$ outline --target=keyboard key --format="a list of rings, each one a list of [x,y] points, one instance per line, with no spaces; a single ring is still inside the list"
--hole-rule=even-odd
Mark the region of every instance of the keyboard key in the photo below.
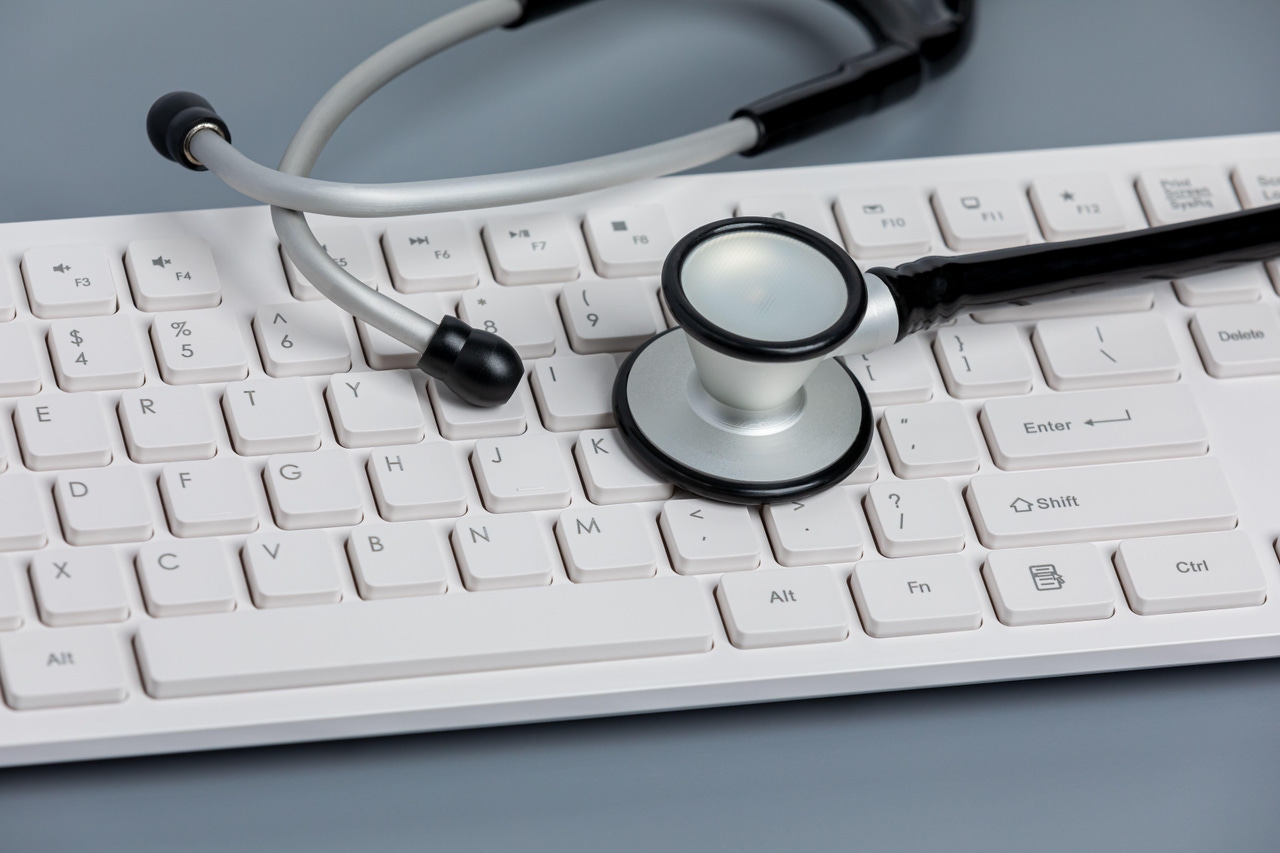
[[[48,341],[58,385],[65,391],[91,391],[130,388],[141,386],[145,377],[142,354],[129,318],[117,316],[57,321],[49,326]]]
[[[1115,610],[1114,573],[1095,544],[1080,544],[989,552],[983,572],[998,618],[1006,625],[1018,626],[1111,618]]]
[[[1180,359],[1163,315],[1152,314],[1042,321],[1035,326],[1032,341],[1049,385],[1054,389],[1063,391],[1176,381],[1181,374]]]
[[[1234,186],[1245,208],[1250,208],[1265,206],[1280,203],[1280,160],[1240,162],[1232,174]]]
[[[368,365],[376,370],[415,368],[422,355],[416,351],[387,334],[357,318],[355,322]],[[435,294],[422,293],[407,295],[395,295],[395,300],[423,316],[436,321],[446,313],[442,299]]]
[[[864,628],[872,637],[891,637],[978,629],[982,623],[982,594],[973,573],[962,556],[934,556],[902,561],[864,561],[855,566],[849,582]]]
[[[1018,300],[973,311],[970,316],[979,323],[997,323],[1135,312],[1150,310],[1154,304],[1154,286],[1150,284],[1138,284],[1094,290],[1085,289],[1029,300]]]
[[[172,387],[153,385],[122,394],[117,409],[130,458],[139,463],[165,462],[211,458],[216,452],[216,434],[210,408],[202,389],[188,386]]]
[[[18,567],[8,560],[0,559],[0,631],[14,631],[21,627],[24,621]]]
[[[108,315],[115,312],[117,303],[115,282],[106,253],[98,243],[31,248],[25,252],[21,266],[32,311],[35,316],[46,319]]]
[[[189,237],[130,241],[125,256],[125,266],[132,288],[134,301],[139,310],[150,312],[215,307],[221,303],[220,279],[209,244],[202,239]]]
[[[123,574],[115,552],[110,549],[55,550],[38,552],[32,557],[30,575],[41,620],[48,625],[56,627],[125,621],[130,612]]]
[[[965,492],[979,538],[987,548],[999,548],[1056,544],[1230,529],[1237,520],[1236,504],[1218,461],[1210,457],[1169,461],[1141,462],[1122,465],[974,476]]]
[[[750,515],[745,507],[728,505],[701,499],[669,500],[664,506],[659,517],[659,523],[674,569],[681,574],[701,574],[715,572],[749,570],[759,565],[761,557],[758,536]]]
[[[46,395],[18,400],[14,410],[14,424],[26,467],[38,471],[107,466],[112,461],[112,454],[107,425],[99,399],[90,395]]]
[[[972,473],[978,469],[980,453],[968,411],[958,402],[941,402],[887,408],[880,422],[882,436],[887,454],[896,473],[903,478],[937,477]]]
[[[524,359],[551,356],[555,351],[559,322],[544,293],[534,290],[504,290],[496,288],[487,288],[463,294],[458,306],[459,317],[472,326],[501,336],[511,344]]]
[[[361,226],[339,226],[318,227],[314,233],[328,255],[350,275],[375,290],[381,289],[389,280],[381,255],[374,246],[372,239]],[[282,246],[280,251],[292,295],[298,300],[317,301],[325,298],[299,271]]]
[[[0,551],[13,551],[41,549],[48,540],[41,498],[35,478],[27,474],[11,473],[0,478],[0,506],[5,508],[0,514]]]
[[[659,204],[623,208],[594,208],[587,211],[584,223],[585,237],[599,275],[610,278],[659,274],[666,257],[675,241],[665,210]]]
[[[1173,536],[1157,539],[1122,541],[1116,554],[1115,563],[1128,601],[1135,612],[1146,615],[1260,605],[1266,600],[1266,584],[1258,558],[1246,534],[1239,531]]]
[[[232,580],[232,567],[223,543],[215,540],[148,542],[140,548],[136,561],[137,572],[148,612],[155,617],[184,616],[203,613],[226,612],[235,609],[235,592]]]
[[[363,520],[363,504],[357,479],[347,454],[339,450],[320,450],[315,452],[271,456],[268,460],[264,480],[277,525],[285,530],[353,525]]]
[[[537,520],[532,514],[521,513],[501,516],[482,516],[460,519],[453,528],[452,543],[464,585],[471,591],[484,591],[531,586],[545,586],[552,582],[553,558]]]
[[[509,438],[477,440],[472,457],[472,464],[482,498],[487,509],[492,512],[512,512],[565,507],[569,502],[572,492],[571,476],[561,456],[557,441],[549,435],[534,435]]]
[[[955,328],[940,330],[934,342],[934,348],[944,381],[950,394],[958,398],[988,397],[1029,393],[1032,389],[1034,369],[1021,332],[1014,326],[996,326]]]
[[[857,258],[876,258],[921,255],[931,250],[934,232],[923,196],[915,189],[890,187],[852,190],[839,193],[835,203],[835,213],[850,253]]]
[[[259,514],[257,495],[259,491],[243,461],[230,455],[210,460],[169,464],[160,471],[159,488],[173,535],[184,538],[249,533],[257,530]]]
[[[337,307],[327,302],[322,303],[265,305],[259,308],[255,316],[254,328],[265,371],[276,378],[344,372],[350,369],[351,357],[343,316]]]
[[[1050,241],[1078,239],[1123,231],[1127,223],[1111,180],[1100,173],[1077,174],[1034,178],[1028,193],[1045,238]]]
[[[480,265],[478,248],[472,233],[460,219],[424,217],[419,219],[406,219],[388,226],[382,238],[382,242],[395,288],[404,293],[462,289],[478,285]]]
[[[1188,306],[1197,307],[1222,304],[1257,302],[1270,286],[1270,282],[1263,266],[1258,264],[1252,264],[1200,275],[1174,280],[1173,285],[1179,301]]]
[[[873,443],[872,443],[861,461],[853,471],[842,481],[841,485],[858,485],[872,483],[879,477],[879,456]]]
[[[415,443],[424,438],[426,421],[413,379],[407,373],[393,372],[351,374],[331,377],[325,391],[337,439],[344,447],[361,447]]]
[[[1136,188],[1151,225],[1156,226],[1178,223],[1239,210],[1240,206],[1226,174],[1215,167],[1176,167],[1142,172],[1138,177]]]
[[[266,608],[335,603],[342,599],[341,578],[347,569],[325,532],[263,532],[247,538],[241,555],[255,606]]]
[[[922,480],[907,482],[881,482],[870,486],[865,504],[872,531],[882,554],[891,557],[905,557],[958,552],[964,548],[967,527],[959,499],[945,480]]]
[[[117,466],[100,469],[92,469],[59,474],[55,480],[54,495],[66,542],[73,545],[96,545],[143,541],[151,537],[153,530],[152,518],[147,499],[147,491],[137,468]]]
[[[12,320],[16,317],[16,310],[17,304],[8,269],[2,269],[0,273],[0,322],[6,322]]]
[[[451,391],[433,379],[427,381],[428,395],[436,416],[440,433],[445,439],[456,440],[520,435],[525,432],[527,424],[524,401],[518,390],[508,401],[498,406],[480,407],[464,402]]]
[[[125,662],[114,632],[103,628],[79,628],[69,630],[28,632],[0,637],[0,679],[3,683],[5,700],[12,708],[19,710],[122,702],[128,695]]]
[[[245,378],[248,372],[248,359],[242,336],[231,311],[225,308],[205,309],[156,314],[150,330],[161,375],[166,383],[182,385],[232,381]]]
[[[1210,435],[1189,389],[1181,384],[1046,395],[987,402],[979,417],[995,463],[1005,470],[1017,470],[1202,455],[1208,448]]]
[[[908,337],[889,347],[872,353],[845,356],[843,360],[850,371],[859,381],[873,406],[925,402],[932,399],[935,379],[921,337]]]
[[[300,378],[278,380],[252,380],[227,384],[222,401],[230,435],[236,451],[243,455],[256,455],[313,450],[320,446],[321,423],[309,385]]]
[[[745,197],[736,205],[735,216],[761,217],[785,220],[808,227],[838,242],[838,232],[833,221],[830,207],[820,198],[814,195],[794,194],[772,194]]]
[[[1030,242],[1031,226],[1025,211],[1026,199],[1013,183],[1001,181],[949,183],[939,184],[932,197],[933,206],[948,246],[958,251],[981,251],[1021,245]]]
[[[395,522],[460,516],[467,511],[468,499],[464,476],[453,447],[445,442],[434,441],[410,446],[386,448],[370,454],[367,469],[379,512],[384,519]]]
[[[652,474],[635,461],[616,429],[583,431],[574,446],[574,452],[588,498],[595,504],[614,504],[669,499],[673,493],[673,486]]]
[[[577,229],[563,213],[545,213],[493,218],[483,229],[483,237],[496,280],[503,285],[521,285],[568,281],[578,278],[580,269]]]
[[[1273,307],[1269,305],[1233,306],[1205,309],[1196,313],[1191,322],[1191,331],[1207,372],[1221,378],[1280,373],[1280,322]]]
[[[38,344],[31,328],[22,324],[0,325],[0,397],[27,396],[39,393],[42,387]]]
[[[657,569],[657,553],[650,534],[651,519],[636,506],[621,506],[570,508],[560,513],[556,526],[556,535],[569,577],[576,582],[607,581],[652,577]]]
[[[715,590],[730,641],[739,648],[749,649],[801,644],[839,641],[848,637],[850,620],[844,594],[834,572],[826,565],[725,575]]]
[[[611,405],[612,390],[618,367],[617,363],[610,354],[596,354],[587,356],[545,359],[536,363],[531,373],[531,386],[545,426],[552,431],[564,431],[613,427],[615,423]]]
[[[658,332],[655,296],[655,285],[645,280],[593,282],[565,287],[558,302],[571,347],[577,353],[596,353],[630,351]]]
[[[857,511],[848,491],[838,487],[797,501],[762,506],[762,517],[777,561],[784,566],[802,566],[855,561],[861,558],[863,550],[862,540],[857,525],[851,523]]]
[[[406,598],[367,607],[303,609],[271,612],[246,611],[180,620],[159,620],[141,624],[137,641],[143,679],[148,693],[159,698],[598,661],[705,652],[713,647],[715,614],[695,579],[667,577],[605,584],[557,585],[542,589],[507,590],[479,596],[457,595]],[[209,651],[199,657],[188,654],[191,647]],[[278,643],[279,636],[292,637],[292,643]]]
[[[426,523],[364,525],[353,529],[347,543],[347,550],[360,596],[365,599],[383,599],[410,596],[443,594],[447,589],[447,567],[449,563],[435,528]]]

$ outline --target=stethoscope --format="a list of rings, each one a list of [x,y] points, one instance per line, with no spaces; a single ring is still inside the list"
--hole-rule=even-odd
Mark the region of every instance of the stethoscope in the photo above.
[[[778,219],[739,218],[703,225],[675,244],[662,269],[662,294],[679,327],[656,336],[634,351],[619,370],[612,401],[619,429],[639,461],[687,491],[732,503],[793,500],[842,482],[870,448],[873,421],[866,393],[834,354],[870,353],[976,305],[1040,296],[1085,287],[1177,278],[1280,255],[1280,205],[1138,232],[916,262],[862,273],[842,248],[810,229]],[[401,37],[350,71],[310,110],[276,170],[254,163],[231,146],[228,126],[201,96],[179,91],[158,99],[148,115],[148,135],[160,154],[193,170],[209,170],[243,194],[272,205],[272,220],[286,252],[309,282],[337,305],[421,353],[418,366],[472,404],[494,406],[509,399],[525,372],[516,350],[498,337],[447,315],[436,323],[358,281],[331,259],[312,232],[302,212],[365,217],[432,213],[507,205],[572,195],[691,168],[734,153],[759,154],[902,100],[958,62],[972,37],[973,0],[833,0],[860,19],[877,41],[874,51],[842,63],[836,71],[750,104],[721,125],[665,142],[578,163],[470,178],[399,184],[336,184],[307,177],[329,138],[356,107],[390,80],[445,48],[496,27],[517,27],[587,0],[479,0]]]

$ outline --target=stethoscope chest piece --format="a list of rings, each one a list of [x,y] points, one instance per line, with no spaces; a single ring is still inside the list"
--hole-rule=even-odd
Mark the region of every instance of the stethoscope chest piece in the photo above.
[[[680,327],[657,336],[634,351],[619,371],[612,402],[619,429],[639,461],[681,488],[706,497],[738,504],[798,499],[843,481],[861,461],[869,447],[873,421],[868,400],[858,382],[840,362],[826,357],[856,330],[866,309],[866,290],[860,273],[844,251],[816,232],[781,220],[744,218],[713,223],[693,231],[674,247],[664,266],[661,285],[669,308]]]

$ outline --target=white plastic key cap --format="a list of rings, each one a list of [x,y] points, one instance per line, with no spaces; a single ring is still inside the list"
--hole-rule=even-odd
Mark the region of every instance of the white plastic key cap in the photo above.
[[[21,627],[24,620],[18,566],[13,562],[0,557],[0,631],[12,631]]]
[[[447,568],[449,561],[445,554],[440,533],[431,524],[412,523],[408,524],[371,524],[353,528],[346,545],[360,596],[365,599],[382,599],[409,596],[442,594],[448,589]]]
[[[752,569],[759,565],[761,556],[756,526],[746,508],[700,499],[669,500],[660,512],[659,523],[675,570],[682,574],[698,574]]]
[[[1102,619],[1111,617],[1115,610],[1114,573],[1096,545],[1089,542],[1049,547],[993,551],[988,553],[983,573],[997,615],[1002,623],[1013,626]]]
[[[1182,383],[1034,396],[987,402],[979,417],[995,463],[1003,469],[1012,470],[1201,455],[1209,448],[1209,433],[1190,390]]]
[[[864,561],[855,566],[849,582],[865,629],[872,637],[891,637],[978,629],[982,623],[982,593],[973,572],[961,555],[946,555],[899,561]]]
[[[1250,264],[1210,273],[1173,280],[1173,286],[1178,298],[1183,304],[1194,307],[1223,304],[1257,302],[1270,288],[1270,282],[1263,266],[1259,264]]]
[[[808,227],[834,240],[838,240],[838,232],[833,221],[831,209],[819,196],[807,194],[772,194],[743,197],[736,206],[734,215],[780,219]]]
[[[958,398],[988,397],[1029,393],[1032,389],[1034,369],[1022,332],[1012,325],[954,327],[939,330],[933,346],[944,381],[950,394]]]
[[[31,470],[39,471],[106,466],[112,461],[112,454],[106,419],[98,398],[92,395],[64,394],[19,399],[14,410],[14,424],[25,464]]]
[[[483,237],[496,280],[504,285],[522,285],[575,280],[579,275],[579,236],[574,225],[566,215],[559,212],[496,217],[490,220],[483,229]]]
[[[598,273],[605,278],[660,274],[664,260],[675,241],[665,210],[659,205],[644,205],[630,208],[594,208],[587,211],[584,222],[584,233]]]
[[[657,555],[650,533],[652,521],[638,507],[627,505],[571,508],[561,512],[556,525],[556,535],[569,577],[576,582],[606,581],[651,577],[656,573]]]
[[[58,385],[65,391],[93,391],[139,387],[145,378],[142,353],[130,318],[120,315],[110,316],[56,321],[50,325],[47,338]]]
[[[237,452],[243,455],[254,455],[311,450],[320,446],[321,425],[317,404],[306,381],[300,378],[273,380],[251,380],[229,384],[225,387],[222,404],[232,442]]]
[[[0,270],[0,322],[6,322],[12,320],[16,317],[16,299],[8,270]]]
[[[97,243],[31,248],[24,253],[21,267],[32,311],[35,316],[46,319],[107,315],[115,312],[117,303],[116,287],[110,265],[103,247]]]
[[[370,454],[367,469],[380,515],[389,522],[460,516],[467,510],[467,490],[460,465],[452,445],[438,440],[410,446],[382,448]]]
[[[160,492],[173,535],[180,537],[217,536],[252,532],[258,528],[259,511],[256,496],[261,489],[251,477],[246,463],[232,455],[213,459],[194,462],[171,463],[162,469],[159,480]]]
[[[1232,174],[1233,184],[1244,207],[1251,208],[1280,203],[1280,160],[1240,161]]]
[[[125,255],[125,265],[136,305],[141,311],[160,311],[215,307],[221,302],[221,284],[211,250],[207,242],[198,237],[137,240],[130,242]]]
[[[149,488],[145,487],[138,469],[124,466],[60,473],[55,480],[54,495],[65,539],[71,545],[95,545],[143,541],[151,537],[153,530],[152,514],[148,505]]]
[[[123,573],[116,552],[108,548],[51,550],[38,552],[32,556],[30,575],[41,620],[53,627],[125,621],[130,613]]]
[[[0,551],[34,550],[43,547],[48,540],[41,495],[35,478],[28,474],[10,473],[0,477],[0,506],[5,508],[0,514]]]
[[[510,438],[483,439],[476,442],[471,461],[485,507],[492,512],[511,512],[565,507],[570,501],[572,486],[571,475],[562,457],[558,442],[550,435],[528,435]]]
[[[245,611],[177,620],[154,620],[141,625],[137,642],[144,685],[151,696],[170,697],[280,688],[706,652],[712,648],[715,632],[713,611],[696,579],[668,577],[603,584],[563,584],[545,588],[507,590],[487,594],[414,597],[350,608],[307,608],[270,612]]]
[[[435,378],[427,382],[428,395],[434,411],[440,433],[446,439],[454,440],[519,435],[526,431],[527,423],[525,405],[519,389],[502,405],[490,407],[480,407],[464,402],[448,388],[443,386]]]
[[[1032,180],[1029,191],[1030,199],[1046,239],[1052,241],[1076,239],[1124,231],[1126,220],[1111,179],[1103,173],[1082,173],[1069,175],[1038,177]]]
[[[242,559],[254,605],[264,608],[335,603],[342,599],[341,575],[347,570],[338,552],[325,532],[263,532],[247,537],[242,552]]]
[[[372,289],[379,290],[388,282],[388,276],[382,258],[372,238],[363,227],[337,225],[318,228],[314,231],[327,254],[348,273]],[[282,246],[280,250],[291,292],[295,299],[307,301],[317,301],[325,298],[299,271]]]
[[[979,538],[988,549],[1116,539],[1132,536],[1154,536],[1185,532],[1205,532],[1233,528],[1237,519],[1236,505],[1218,459],[1203,458],[975,476],[965,492]]]
[[[357,331],[368,365],[377,370],[404,368],[414,368],[421,357],[420,353],[360,319],[355,319]],[[441,298],[434,293],[395,295],[395,301],[436,322],[446,313]]]
[[[826,565],[725,575],[719,582],[716,593],[730,641],[739,648],[749,649],[843,640],[848,636],[850,623],[845,594],[834,572]]]
[[[1242,306],[1226,306],[1198,311],[1191,321],[1191,332],[1207,371],[1212,375],[1220,378],[1280,373],[1280,321],[1273,306],[1269,304]]]
[[[762,517],[777,561],[784,566],[802,566],[841,562],[854,562],[862,556],[863,546],[858,526],[854,521],[857,509],[847,490],[834,488],[800,500],[762,506]]]
[[[559,322],[545,294],[537,290],[483,288],[462,294],[458,307],[459,317],[473,327],[501,336],[512,345],[523,358],[534,358],[552,355],[555,351]]]
[[[181,616],[229,611],[235,608],[235,590],[232,581],[232,566],[224,543],[217,540],[193,540],[189,541],[150,541],[140,548],[135,561],[138,577],[148,612],[155,617]]]
[[[1215,167],[1199,166],[1187,166],[1141,172],[1135,185],[1151,226],[1172,224],[1235,211],[1240,207],[1226,172]]]
[[[531,386],[545,426],[551,431],[564,431],[613,427],[612,390],[618,367],[617,363],[610,354],[595,354],[586,356],[554,358],[537,361],[531,373]]]
[[[254,318],[254,330],[266,372],[275,378],[344,372],[350,368],[351,355],[342,314],[337,307],[327,302],[265,305],[259,308]]]
[[[1053,318],[1090,316],[1150,310],[1154,304],[1154,284],[1138,284],[1094,290],[1088,288],[1041,298],[1017,300],[972,311],[970,316],[979,323],[1017,322]]]
[[[1248,536],[1240,529],[1223,532],[1174,536],[1121,542],[1116,555],[1115,564],[1129,604],[1138,614],[1147,615],[1260,605],[1266,600],[1266,583],[1260,563]]]
[[[277,525],[288,530],[359,524],[363,517],[363,504],[358,483],[348,454],[340,450],[320,450],[310,453],[278,455],[268,458],[264,478]]]
[[[198,310],[170,312],[155,315],[152,322],[151,335],[160,371],[164,381],[170,384],[196,384],[242,380],[248,373],[248,359],[242,335],[233,313],[225,307]]]
[[[873,442],[868,447],[866,454],[856,468],[842,481],[841,485],[854,485],[867,484],[875,481],[879,475],[879,455]]]
[[[345,447],[363,447],[414,443],[424,438],[426,422],[413,380],[408,374],[398,371],[334,375],[324,390],[338,441]]]
[[[655,289],[651,279],[585,283],[565,286],[560,298],[559,306],[571,347],[577,353],[596,353],[632,350],[658,332]]]
[[[835,213],[850,253],[857,258],[876,258],[922,254],[929,251],[933,238],[930,215],[920,193],[910,188],[889,187],[851,190],[837,194]]]
[[[130,458],[139,463],[166,462],[181,460],[208,459],[216,453],[216,436],[211,409],[201,388],[186,386],[167,386],[154,384],[142,389],[127,391],[122,394],[117,409]]]
[[[1013,183],[1002,181],[939,184],[931,199],[948,246],[958,251],[980,251],[1022,245],[1030,241],[1032,227],[1025,210],[1027,200]]]
[[[892,346],[872,353],[848,355],[844,357],[845,364],[866,391],[872,406],[925,402],[933,397],[935,381],[929,358],[919,336],[910,336]]]
[[[480,264],[474,236],[461,220],[450,218],[424,217],[405,220],[389,225],[381,240],[395,288],[404,293],[472,288],[478,283]]]
[[[471,591],[484,591],[529,586],[544,586],[552,582],[553,560],[540,525],[533,514],[522,513],[502,516],[479,516],[460,519],[453,528],[452,541],[463,583]]]
[[[128,694],[125,664],[115,631],[103,628],[77,628],[54,631],[27,632],[0,637],[0,679],[3,683],[5,702],[13,708],[20,710],[122,702]]]
[[[887,557],[901,557],[958,552],[964,548],[967,528],[960,502],[945,480],[922,480],[918,481],[876,483],[870,487],[865,504],[869,521],[880,551]]]
[[[905,478],[937,477],[971,473],[977,470],[980,458],[979,446],[968,410],[958,403],[949,401],[886,408],[880,422],[886,452],[896,473]]]
[[[1176,381],[1181,374],[1180,359],[1164,317],[1158,313],[1041,321],[1035,326],[1032,341],[1049,385],[1063,391]]]
[[[649,472],[633,459],[616,429],[582,431],[574,447],[574,453],[588,498],[595,504],[610,504],[669,499],[674,491],[672,486]]]
[[[42,383],[37,341],[32,329],[25,324],[0,324],[0,397],[25,396],[40,393]]]

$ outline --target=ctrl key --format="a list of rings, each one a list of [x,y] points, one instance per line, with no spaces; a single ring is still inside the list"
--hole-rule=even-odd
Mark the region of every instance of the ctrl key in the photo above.
[[[115,632],[110,629],[94,627],[72,629],[40,630],[0,637],[0,678],[6,703],[17,710],[122,702],[128,694],[124,663]]]

